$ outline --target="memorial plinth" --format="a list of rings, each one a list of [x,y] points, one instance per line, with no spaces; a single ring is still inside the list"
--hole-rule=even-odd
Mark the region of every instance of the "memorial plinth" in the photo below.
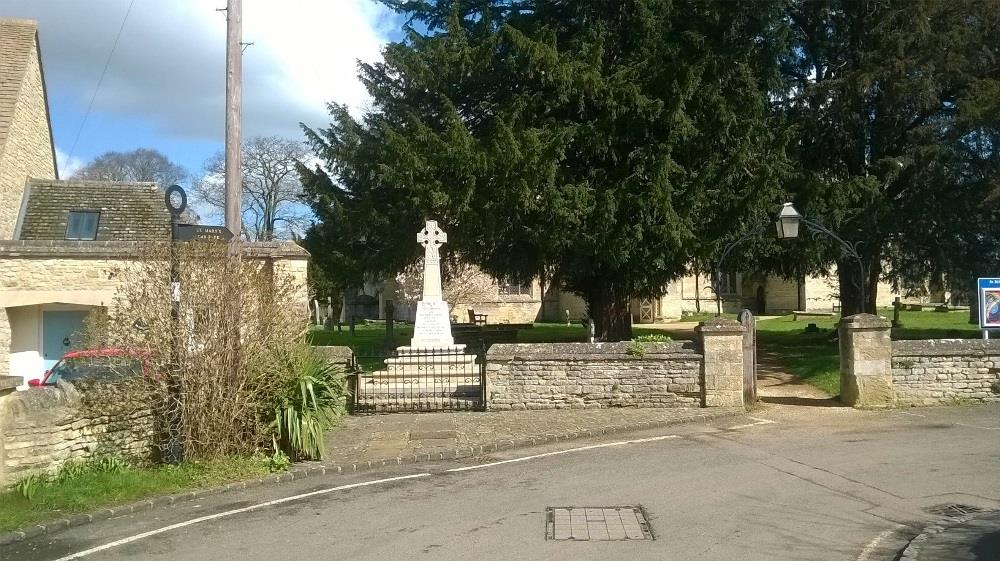
[[[462,397],[479,384],[476,356],[465,352],[465,345],[456,345],[452,336],[448,303],[443,300],[442,292],[439,247],[447,241],[447,236],[434,221],[429,221],[417,235],[417,240],[425,249],[422,298],[418,301],[413,336],[409,345],[397,347],[395,357],[386,359],[384,369],[362,377],[358,392],[372,396],[390,396],[394,398],[404,395],[425,398],[430,395],[441,397]]]

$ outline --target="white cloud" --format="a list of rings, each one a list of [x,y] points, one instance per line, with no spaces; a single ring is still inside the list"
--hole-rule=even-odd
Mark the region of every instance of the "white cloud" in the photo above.
[[[396,25],[390,11],[368,0],[245,0],[243,8],[243,40],[254,43],[244,54],[243,124],[246,134],[300,135],[299,121],[318,126],[327,123],[325,104],[331,101],[361,109],[368,97],[357,77],[356,60],[377,61],[390,28]],[[216,9],[225,5],[224,0],[172,0],[168,2],[139,1],[135,2],[93,109],[117,117],[142,119],[157,132],[180,138],[221,140],[224,129],[226,15]],[[87,106],[128,4],[128,0],[4,0],[3,15],[38,18],[43,58],[50,96],[73,99],[82,107]]]
[[[83,159],[75,156],[71,157],[65,152],[58,147],[55,148],[58,176],[61,179],[66,179],[70,177],[77,171],[87,163]]]

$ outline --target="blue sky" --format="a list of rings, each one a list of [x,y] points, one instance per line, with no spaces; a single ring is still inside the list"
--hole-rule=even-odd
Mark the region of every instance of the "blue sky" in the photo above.
[[[61,176],[65,177],[79,165],[108,150],[125,151],[140,147],[156,148],[198,176],[206,159],[222,148],[224,132],[225,54],[225,16],[215,10],[225,5],[225,0],[135,0],[85,126],[81,124],[116,35],[129,6],[129,0],[0,0],[0,16],[38,19],[44,70]],[[327,123],[325,102],[345,103],[359,113],[366,106],[367,96],[356,76],[356,60],[376,61],[385,42],[399,37],[402,20],[372,0],[244,0],[244,41],[253,42],[244,55],[244,134],[302,138],[298,122],[321,127]]]

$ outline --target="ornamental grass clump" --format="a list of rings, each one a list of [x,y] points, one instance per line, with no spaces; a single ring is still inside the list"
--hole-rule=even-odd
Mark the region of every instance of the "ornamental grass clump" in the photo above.
[[[321,459],[324,451],[324,434],[346,410],[346,384],[342,372],[311,350],[308,346],[303,345],[292,349],[287,355],[285,363],[287,371],[283,378],[286,384],[279,396],[273,412],[274,448],[287,454],[292,460]]]

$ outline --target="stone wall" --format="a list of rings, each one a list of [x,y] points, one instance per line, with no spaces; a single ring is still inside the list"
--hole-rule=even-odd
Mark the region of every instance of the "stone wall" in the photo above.
[[[328,362],[341,370],[346,374],[352,371],[356,363],[353,351],[350,347],[344,346],[313,346],[314,351]]]
[[[84,459],[96,453],[110,453],[141,461],[151,460],[155,454],[151,447],[152,419],[148,409],[131,405],[123,405],[109,411],[106,404],[94,405],[101,398],[85,396],[70,384],[62,384],[55,388],[38,388],[0,395],[0,487],[12,483],[18,478],[33,473],[53,472],[66,461]]]
[[[21,84],[5,142],[0,142],[0,240],[12,238],[18,213],[21,207],[22,196],[26,181],[30,177],[56,179],[56,173],[43,80],[37,46],[27,52],[27,64],[23,76],[13,77]],[[34,34],[34,24],[29,32]],[[4,75],[4,82],[9,78]]]
[[[1000,340],[922,340],[918,341],[892,341],[892,375],[897,404],[929,405],[965,401],[1000,401]]]
[[[643,355],[628,352],[630,343],[612,343],[496,344],[487,353],[487,406],[490,410],[627,407],[696,407],[702,404],[701,357],[691,342],[645,343]]]
[[[115,272],[136,265],[143,246],[138,242],[62,241],[0,241],[0,375],[17,374],[10,371],[11,327],[6,308],[54,303],[73,304],[88,306],[106,306],[112,303],[123,277]],[[276,277],[289,283],[295,305],[289,312],[301,315],[304,324],[308,313],[308,296],[307,275],[308,253],[295,244],[279,242],[247,244],[244,248],[246,257],[272,263]]]
[[[891,341],[889,320],[865,313],[842,319],[839,327],[841,359],[841,402],[858,407],[882,407],[898,405],[933,405],[972,401],[977,402],[1000,401],[1000,340],[925,340]]]

